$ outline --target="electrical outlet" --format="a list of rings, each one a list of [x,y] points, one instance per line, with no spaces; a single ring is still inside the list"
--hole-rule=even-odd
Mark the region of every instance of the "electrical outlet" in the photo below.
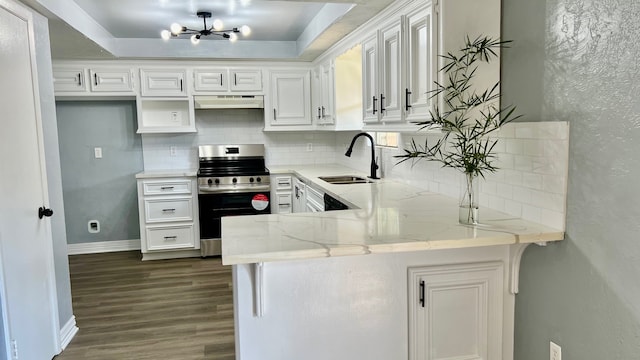
[[[102,158],[102,148],[100,147],[95,147],[94,150],[94,155],[96,159],[98,159]]]
[[[553,342],[554,341],[550,341],[550,360],[562,360],[562,354],[561,347]]]
[[[307,143],[306,151],[308,152],[312,152],[313,150],[313,144],[311,143]]]
[[[170,149],[170,156],[172,156],[173,157],[177,155],[177,147],[175,146],[171,146]]]

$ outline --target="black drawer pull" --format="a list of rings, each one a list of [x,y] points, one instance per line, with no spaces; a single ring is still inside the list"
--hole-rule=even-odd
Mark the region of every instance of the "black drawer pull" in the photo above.
[[[162,212],[174,212],[177,210],[174,208],[171,208],[167,209],[162,209]]]
[[[167,240],[176,240],[177,238],[177,236],[165,236],[164,239]]]
[[[377,111],[376,106],[377,99],[374,95],[373,98],[373,112],[371,113],[376,114]]]
[[[426,307],[425,306],[425,283],[424,281],[420,281],[419,287],[420,287],[419,303],[420,302],[422,308]]]
[[[413,106],[411,105],[410,104],[410,96],[412,93],[409,89],[405,89],[405,107],[406,111],[410,111],[408,110]]]
[[[174,188],[174,186],[165,186],[161,187],[161,190],[173,190]]]

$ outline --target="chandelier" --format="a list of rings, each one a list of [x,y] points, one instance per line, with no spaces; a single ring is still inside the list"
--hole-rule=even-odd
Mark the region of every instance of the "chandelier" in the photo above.
[[[207,26],[207,19],[212,17],[211,12],[201,11],[196,13],[198,17],[203,19],[203,30],[198,30],[190,29],[177,23],[173,23],[170,27],[170,30],[163,30],[161,33],[161,37],[165,40],[183,35],[191,35],[191,41],[194,45],[199,43],[201,36],[215,35],[220,36],[234,43],[238,38],[238,32],[244,36],[248,36],[251,32],[250,26],[244,25],[239,28],[235,27],[231,29],[225,30],[222,21],[218,19],[214,20],[212,25],[209,29]]]

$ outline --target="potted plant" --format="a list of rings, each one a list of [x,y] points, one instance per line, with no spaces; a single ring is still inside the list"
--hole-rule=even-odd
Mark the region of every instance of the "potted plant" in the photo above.
[[[435,143],[425,140],[424,145],[418,145],[413,138],[408,149],[404,149],[405,154],[395,156],[402,159],[399,163],[412,159],[417,160],[422,159],[439,162],[444,166],[461,171],[464,175],[463,187],[461,192],[459,218],[460,224],[479,224],[478,211],[478,177],[484,178],[487,172],[495,172],[498,168],[492,163],[495,159],[494,149],[498,139],[488,137],[503,125],[512,121],[519,117],[514,115],[515,106],[500,107],[499,81],[489,88],[479,90],[474,83],[479,65],[483,62],[490,62],[498,58],[496,50],[504,47],[511,41],[500,41],[483,35],[472,41],[467,35],[464,47],[457,52],[439,56],[443,59],[443,66],[439,70],[443,80],[434,82],[436,88],[430,92],[431,98],[441,99],[442,106],[436,105],[430,113],[430,119],[416,123],[421,130],[439,128],[443,134]]]

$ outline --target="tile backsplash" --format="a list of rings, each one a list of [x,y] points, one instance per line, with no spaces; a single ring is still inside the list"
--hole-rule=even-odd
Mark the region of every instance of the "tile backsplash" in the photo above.
[[[496,173],[490,174],[480,182],[480,205],[558,229],[564,229],[565,224],[569,141],[569,124],[565,122],[536,122],[534,123],[511,123],[504,126],[497,135],[499,141],[495,148],[498,159],[496,163],[499,169]],[[398,163],[399,159],[393,157],[403,153],[403,149],[378,148],[377,152],[384,177],[408,183],[425,190],[458,198],[461,187],[462,176],[455,170],[441,167],[440,163],[424,161]],[[368,173],[370,159],[370,148],[363,140],[355,149],[350,159],[339,155],[336,162]],[[425,139],[429,139],[430,143],[438,138],[438,134],[421,135],[401,134],[400,144],[405,148],[413,138],[418,144],[424,144]],[[336,144],[340,148],[346,148],[353,134],[337,134]]]
[[[177,135],[153,134],[142,136],[145,170],[197,168],[197,146],[203,144],[259,143],[265,145],[267,165],[289,165],[338,163],[368,174],[371,152],[368,140],[364,138],[358,139],[351,157],[343,156],[355,132],[263,132],[263,110],[248,109],[244,110],[222,110],[200,111],[196,112],[196,125],[199,133]],[[568,122],[536,122],[532,123],[512,123],[504,126],[497,135],[499,141],[496,147],[498,172],[488,175],[481,183],[480,205],[558,229],[564,229],[565,221],[568,165],[569,127]],[[401,181],[425,190],[457,198],[461,187],[462,176],[457,171],[441,167],[440,163],[424,161],[398,163],[397,155],[403,153],[402,149],[376,148],[376,153],[383,177]],[[405,148],[412,138],[418,143],[424,143],[425,139],[436,140],[439,134],[418,134],[401,134],[400,145]],[[175,156],[171,156],[171,146],[176,148]]]
[[[199,132],[191,134],[147,134],[142,136],[145,170],[156,170],[198,168],[197,146],[205,144],[264,144],[266,151],[265,159],[267,166],[274,165],[287,165],[335,163],[335,132],[263,132],[264,124],[263,109],[245,109],[221,110],[197,110],[196,115],[196,126]],[[171,147],[176,147],[175,155],[171,156]],[[312,148],[308,152],[310,143]]]

